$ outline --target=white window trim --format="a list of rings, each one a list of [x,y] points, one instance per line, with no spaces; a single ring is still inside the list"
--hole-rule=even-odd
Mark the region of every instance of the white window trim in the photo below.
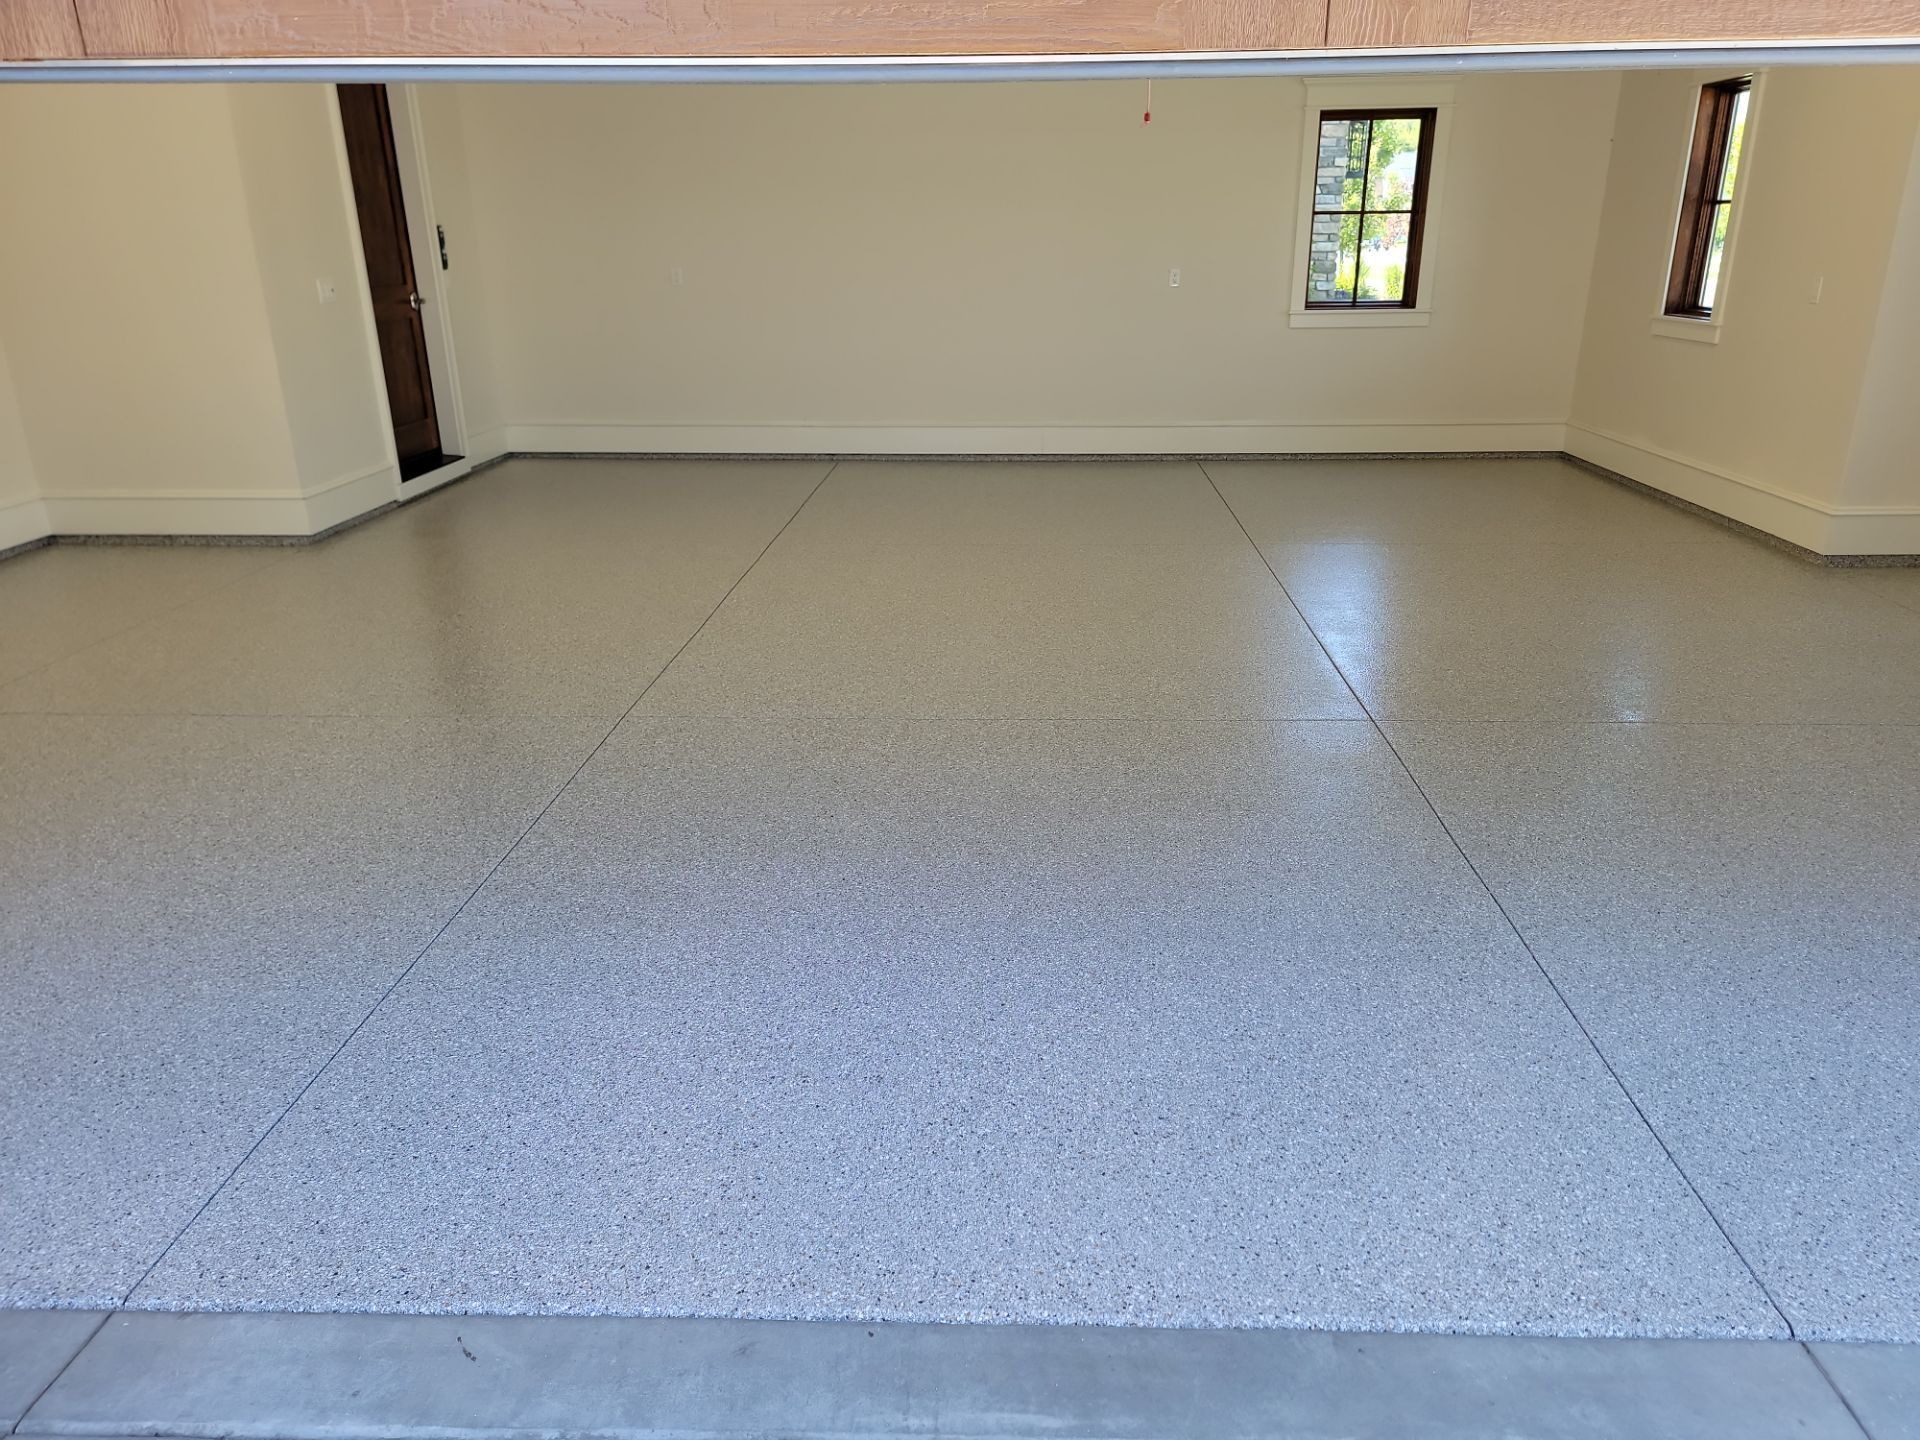
[[[1421,327],[1430,324],[1441,269],[1444,229],[1440,222],[1445,194],[1445,178],[1452,128],[1454,89],[1453,85],[1385,78],[1370,80],[1306,81],[1297,180],[1297,213],[1288,302],[1289,327],[1309,329],[1359,329]],[[1414,307],[1342,310],[1308,307],[1305,302],[1320,111],[1347,109],[1379,109],[1399,107],[1435,109],[1436,127],[1428,171],[1419,288]]]
[[[1724,319],[1734,287],[1736,248],[1751,186],[1767,71],[1753,71],[1744,136],[1741,169],[1731,206],[1713,314],[1706,317],[1668,315],[1665,310],[1667,287],[1679,238],[1701,88],[1733,77],[1740,72],[1723,69],[1697,72],[1685,93],[1688,119],[1684,130],[1686,144],[1680,148],[1679,163],[1671,191],[1673,219],[1664,248],[1650,332],[1657,337],[1717,345],[1721,341]]]
[[[1661,337],[1717,345],[1721,340],[1722,329],[1716,318],[1670,315],[1662,313],[1651,321],[1651,334]],[[1723,253],[1723,276],[1725,262]]]

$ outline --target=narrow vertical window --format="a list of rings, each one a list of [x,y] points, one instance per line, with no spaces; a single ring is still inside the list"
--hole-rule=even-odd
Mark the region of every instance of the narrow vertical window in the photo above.
[[[1665,307],[1668,315],[1710,318],[1716,302],[1751,93],[1751,78],[1741,77],[1705,86],[1701,92]]]
[[[1436,110],[1328,111],[1320,112],[1305,304],[1308,308],[1413,307],[1416,299]]]

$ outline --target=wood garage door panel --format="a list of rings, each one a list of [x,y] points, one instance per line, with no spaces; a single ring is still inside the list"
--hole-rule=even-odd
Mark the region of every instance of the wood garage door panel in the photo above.
[[[75,0],[87,56],[105,58],[139,56],[212,56],[212,31],[199,0]]]
[[[461,56],[629,57],[975,55],[1267,50],[1522,43],[1920,36],[1920,0],[963,0],[961,0],[0,0],[0,53],[20,59],[73,53],[76,22],[88,56],[266,57]]]
[[[1328,21],[1327,45],[1337,48],[1458,45],[1467,41],[1470,0],[1332,0]]]
[[[1741,39],[1920,36],[1920,0],[1472,0],[1468,39],[1474,44],[1736,38]]]
[[[1316,49],[1324,44],[1328,0],[1175,0],[1181,43],[1171,48],[1185,50]],[[1136,48],[1123,43],[1112,48],[1127,49]]]
[[[72,0],[0,0],[0,59],[13,60],[48,59],[76,57],[82,54],[81,34]]]
[[[1325,26],[1324,0],[570,0],[564,4],[537,4],[524,0],[79,0],[90,55],[321,56],[747,56],[1103,53],[1211,49],[1290,49],[1321,45]]]

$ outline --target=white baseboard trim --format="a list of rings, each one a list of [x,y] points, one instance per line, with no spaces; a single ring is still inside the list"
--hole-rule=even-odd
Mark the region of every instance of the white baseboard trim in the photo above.
[[[1920,507],[1880,508],[1858,507],[1835,507],[1832,529],[1832,548],[1822,553],[1833,555],[1920,555]]]
[[[1593,427],[1568,424],[1565,447],[1567,453],[1821,555],[1920,554],[1920,507],[1870,507],[1836,506]]]
[[[111,492],[94,494],[49,496],[44,499],[54,535],[220,535],[297,536],[311,533],[307,503],[300,493],[196,492]]]
[[[496,427],[469,438],[470,454],[422,489],[400,486],[396,469],[387,462],[302,492],[252,490],[126,491],[40,497],[0,506],[0,551],[52,535],[176,535],[305,536],[320,533],[401,498],[412,499],[506,453],[817,454],[1311,454],[1563,451],[1821,555],[1920,554],[1920,507],[1835,506],[1590,426],[1552,422],[1406,423],[1352,424],[1330,422],[1289,425],[1250,424],[1076,427],[969,426],[957,427],[768,425],[727,426],[564,423]]]
[[[383,462],[360,473],[343,477],[306,492],[307,528],[301,533],[318,534],[393,502],[398,497],[399,475],[396,465]]]
[[[506,426],[496,426],[467,437],[467,460],[475,466],[487,463],[508,453]]]
[[[1559,422],[1369,423],[1315,422],[1294,424],[1224,423],[1162,425],[964,426],[760,424],[738,425],[636,424],[601,422],[546,422],[503,427],[503,450],[519,453],[642,454],[865,454],[961,455],[1298,454],[1557,451],[1563,448],[1565,426]]]
[[[54,533],[43,501],[38,498],[27,498],[0,505],[0,552],[43,539]]]
[[[393,465],[384,462],[364,471],[341,477],[304,491],[242,490],[113,491],[46,496],[41,499],[51,535],[200,535],[298,537],[316,534],[392,502],[398,475]]]

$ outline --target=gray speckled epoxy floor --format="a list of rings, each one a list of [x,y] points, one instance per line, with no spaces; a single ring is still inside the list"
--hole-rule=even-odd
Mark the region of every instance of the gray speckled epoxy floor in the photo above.
[[[1598,1334],[1920,1339],[1915,962],[1920,912],[1920,608],[1900,577],[1816,569],[1556,461],[1157,464],[515,462],[305,551],[46,550],[0,566],[0,606],[29,620],[0,650],[0,1047],[0,1299],[15,1305],[975,1319]]]

